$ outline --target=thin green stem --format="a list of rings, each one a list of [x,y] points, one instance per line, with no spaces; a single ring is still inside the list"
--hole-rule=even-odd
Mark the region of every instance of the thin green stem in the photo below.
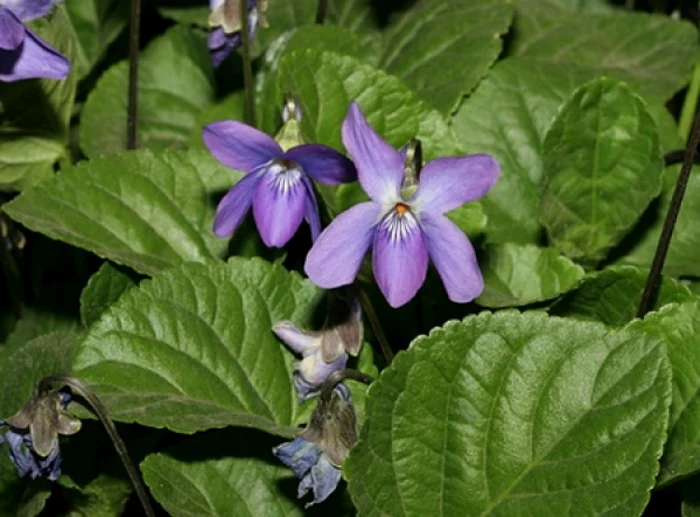
[[[250,33],[248,21],[248,9],[247,0],[240,1],[241,31],[241,55],[243,63],[243,71],[246,103],[245,104],[245,120],[248,125],[256,127],[255,103],[254,90],[255,87],[252,69],[252,63],[250,53]]]
[[[700,62],[695,66],[690,85],[686,94],[679,122],[679,133],[683,141],[687,141],[691,130],[691,128],[697,107],[698,99],[700,95]]]
[[[641,319],[652,309],[656,299],[661,280],[661,275],[677,218],[680,211],[683,199],[694,161],[700,139],[700,114],[695,120],[686,149],[683,164],[671,200],[666,218],[659,239],[652,265],[647,279],[637,315]]]
[[[127,149],[135,149],[137,146],[137,113],[138,79],[139,53],[140,41],[140,28],[141,0],[132,0],[131,5],[130,22],[129,71],[128,94],[127,117]]]
[[[39,394],[50,390],[53,383],[57,383],[68,386],[85,400],[103,424],[126,470],[147,517],[155,517],[147,491],[142,481],[138,470],[130,458],[126,446],[120,437],[115,425],[106,408],[92,391],[87,384],[78,378],[60,375],[53,375],[42,379],[36,387]]]
[[[366,292],[358,285],[357,288],[357,293],[364,312],[367,317],[380,346],[383,355],[387,365],[392,363],[394,355],[387,338],[383,330],[376,312]]]
[[[344,369],[332,373],[324,382],[321,388],[320,399],[327,400],[337,384],[347,379],[354,380],[369,385],[376,380],[371,376],[363,373],[357,370],[351,369]]]
[[[317,6],[316,16],[315,23],[321,25],[324,23],[327,14],[328,6],[328,0],[319,0]]]

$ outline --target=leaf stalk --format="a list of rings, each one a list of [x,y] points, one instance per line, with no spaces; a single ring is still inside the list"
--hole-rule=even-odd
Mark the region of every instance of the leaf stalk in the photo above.
[[[127,149],[136,149],[137,145],[136,133],[137,119],[138,78],[140,35],[141,0],[131,0],[130,24],[129,67],[128,92],[127,109]]]
[[[254,89],[255,88],[252,68],[252,64],[250,52],[250,29],[248,21],[248,8],[247,1],[243,0],[240,4],[241,30],[241,53],[243,68],[245,95],[245,120],[248,125],[256,128],[256,123]]]

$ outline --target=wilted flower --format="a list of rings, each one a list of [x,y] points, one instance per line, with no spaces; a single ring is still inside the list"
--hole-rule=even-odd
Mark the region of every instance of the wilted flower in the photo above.
[[[10,0],[0,0],[0,81],[11,82],[25,79],[36,78],[64,79],[69,73],[71,65],[68,59],[26,27],[23,23],[46,15],[51,8],[54,0],[36,0],[32,1]]]
[[[297,145],[287,150],[267,134],[240,122],[230,120],[210,123],[203,130],[203,140],[214,157],[224,165],[247,173],[222,199],[217,209],[214,225],[214,233],[220,237],[230,236],[240,224],[251,206],[258,230],[267,247],[282,247],[291,239],[304,219],[309,223],[313,240],[320,234],[321,225],[315,196],[310,178],[332,185],[356,180],[355,166],[345,156],[326,146],[315,144]],[[293,118],[286,123],[298,123]]]
[[[324,331],[307,331],[299,329],[291,322],[285,321],[275,324],[272,330],[290,349],[303,356],[303,360],[295,364],[293,380],[302,402],[318,394],[323,383],[331,374],[345,368],[349,353],[354,356],[358,355],[362,341],[363,330],[360,305],[356,297],[339,296],[335,293],[329,293],[329,316]]]
[[[209,19],[209,23],[212,29],[209,35],[208,44],[213,65],[217,68],[230,53],[240,47],[242,41],[241,36],[241,0],[210,0],[211,13]],[[267,8],[267,0],[247,0],[249,33],[251,42],[254,39],[258,26],[268,27],[265,15]]]
[[[392,307],[398,307],[411,300],[426,279],[429,256],[434,264],[452,301],[463,303],[476,298],[483,289],[483,281],[472,245],[463,232],[443,214],[485,195],[498,178],[500,166],[491,155],[483,154],[460,157],[439,158],[428,162],[422,170],[417,186],[403,185],[405,161],[403,156],[377,135],[368,123],[357,104],[352,102],[342,128],[343,142],[357,167],[359,182],[372,200],[354,206],[336,218],[320,236],[307,256],[305,271],[313,282],[324,288],[332,288],[353,283],[369,247],[373,249],[373,271],[379,287]]]
[[[341,478],[341,467],[350,449],[357,440],[355,411],[351,401],[350,392],[346,386],[339,384],[332,391],[328,400],[321,399],[312,416],[310,424],[295,440],[283,444],[273,449],[274,455],[290,468],[301,481],[298,488],[298,497],[301,498],[311,490],[315,498],[306,507],[322,502],[335,490]]]
[[[79,420],[64,411],[71,397],[69,392],[49,392],[33,398],[24,408],[6,421],[0,421],[0,428],[9,427],[4,437],[0,434],[0,444],[6,441],[9,446],[9,455],[19,477],[29,474],[32,480],[42,476],[52,481],[59,479],[61,459],[58,440],[58,435],[72,435],[79,431],[81,424]]]

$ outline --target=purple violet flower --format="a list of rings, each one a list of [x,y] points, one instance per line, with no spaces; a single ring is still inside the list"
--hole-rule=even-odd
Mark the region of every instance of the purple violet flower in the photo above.
[[[313,413],[309,425],[296,439],[273,448],[273,454],[294,472],[300,482],[298,489],[298,498],[302,498],[311,490],[315,498],[305,506],[308,506],[325,501],[336,488],[341,478],[341,467],[350,449],[357,440],[355,411],[353,406],[349,389],[344,384],[339,384],[333,389],[329,400],[321,399]]]
[[[245,172],[245,176],[231,188],[218,205],[214,225],[214,233],[221,238],[232,235],[241,222],[251,206],[258,230],[264,243],[269,247],[283,247],[297,231],[303,218],[310,224],[313,240],[319,235],[321,227],[316,200],[310,178],[331,185],[355,181],[357,172],[351,161],[338,152],[326,146],[315,144],[302,144],[285,151],[272,137],[250,126],[236,121],[229,120],[210,123],[203,130],[203,140],[214,157],[224,165]]]
[[[208,44],[213,65],[217,67],[234,51],[240,47],[241,41],[240,0],[210,0],[211,14],[209,18],[209,23],[212,28],[208,40]],[[258,26],[268,27],[265,17],[267,6],[267,0],[247,0],[248,10],[248,22],[250,41],[254,40]]]
[[[72,435],[82,427],[80,421],[64,411],[72,398],[69,391],[46,393],[35,397],[15,415],[6,421],[0,419],[0,428],[9,427],[4,436],[0,434],[0,444],[7,442],[9,447],[9,456],[19,477],[30,476],[33,480],[41,476],[55,482],[61,475],[61,458],[58,439],[58,435]]]
[[[71,65],[69,60],[24,25],[21,21],[29,21],[45,15],[51,8],[53,1],[49,0],[0,0],[0,82],[11,82],[26,79],[36,78],[65,79],[70,71]]]
[[[474,250],[466,235],[443,214],[468,202],[483,197],[499,177],[499,165],[493,157],[487,154],[435,159],[427,163],[421,172],[417,187],[404,187],[404,156],[379,137],[368,123],[357,104],[353,102],[343,123],[342,132],[343,143],[357,167],[359,183],[372,200],[354,206],[334,219],[315,242],[306,259],[305,270],[310,279],[322,288],[334,288],[352,283],[360,268],[365,254],[371,247],[374,274],[379,287],[392,307],[402,306],[413,298],[424,282],[430,258],[435,266],[452,301],[465,304],[477,297],[483,289],[483,282]]]

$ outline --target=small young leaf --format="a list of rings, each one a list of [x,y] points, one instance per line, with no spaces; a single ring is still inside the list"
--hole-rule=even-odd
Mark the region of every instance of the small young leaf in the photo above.
[[[602,259],[610,248],[619,242],[636,221],[652,199],[658,195],[661,188],[664,163],[655,122],[646,110],[645,103],[627,85],[608,79],[597,79],[574,92],[563,107],[547,133],[544,144],[544,183],[540,207],[541,219],[553,244],[569,257],[596,261]]]
[[[492,308],[521,306],[552,299],[574,288],[584,276],[584,269],[559,254],[557,250],[529,245],[503,244],[505,245],[493,245],[487,248],[484,256],[479,259],[485,283],[484,292],[475,300],[480,306]]]
[[[227,430],[209,433],[186,439],[183,443],[162,453],[149,455],[141,465],[144,478],[154,497],[173,517],[210,517],[257,516],[279,517],[304,516],[305,512],[284,489],[295,485],[293,473],[272,457],[271,448],[280,442],[255,432],[239,430]]]
[[[696,396],[700,389],[700,298],[693,301],[667,307],[656,313],[651,313],[642,321],[637,321],[629,326],[639,329],[648,335],[666,343],[672,371],[673,386],[668,437],[661,460],[661,469],[657,481],[657,486],[663,486],[693,474],[700,473],[700,399]]]
[[[203,37],[182,27],[175,26],[150,44],[141,55],[139,65],[137,135],[140,147],[183,147],[198,115],[212,103],[214,98],[214,76],[206,43]],[[127,89],[128,83],[128,63],[124,60],[110,68],[100,79],[85,103],[80,128],[80,145],[88,157],[119,153],[126,148]]]
[[[292,320],[301,327],[308,327],[323,293],[311,283],[277,265],[272,265],[259,259],[248,260],[236,258],[227,263],[211,261],[204,264],[190,263],[169,271],[125,293],[88,331],[75,362],[76,374],[90,384],[105,403],[114,419],[187,433],[229,425],[255,427],[284,436],[293,435],[301,410],[292,383],[292,356],[271,332],[272,324],[282,320]]]
[[[205,151],[167,151],[158,153],[142,150],[114,157],[105,157],[83,162],[72,168],[24,193],[2,207],[9,215],[31,229],[93,252],[102,257],[150,275],[189,260],[202,260],[216,256],[224,257],[228,241],[215,237],[211,231],[216,201],[236,180],[238,173],[218,163]]]
[[[635,319],[649,271],[630,266],[614,266],[589,275],[576,290],[564,297],[554,305],[550,311],[553,314],[588,321],[597,321],[613,327],[623,326]],[[654,307],[657,310],[670,303],[681,303],[689,301],[694,298],[689,289],[675,280],[664,278]]]
[[[425,515],[566,515],[576,508],[575,514],[637,516],[646,505],[658,468],[657,460],[665,437],[671,391],[670,370],[662,343],[637,331],[609,332],[603,325],[551,318],[543,314],[505,311],[494,314],[484,313],[433,331],[430,336],[418,338],[370,387],[366,423],[357,445],[352,450],[344,467],[353,501],[362,515],[414,516]]]
[[[379,66],[402,80],[426,102],[445,114],[450,114],[457,108],[463,96],[472,90],[497,58],[502,48],[500,36],[508,30],[513,14],[513,4],[506,0],[474,0],[467,2],[460,0],[423,0],[397,18],[387,30],[382,45],[383,51],[379,61]]]
[[[85,327],[89,327],[93,323],[98,320],[102,313],[117,301],[121,295],[133,287],[137,285],[137,281],[130,275],[115,267],[106,261],[95,274],[90,279],[87,285],[80,295],[80,310],[82,323]]]

